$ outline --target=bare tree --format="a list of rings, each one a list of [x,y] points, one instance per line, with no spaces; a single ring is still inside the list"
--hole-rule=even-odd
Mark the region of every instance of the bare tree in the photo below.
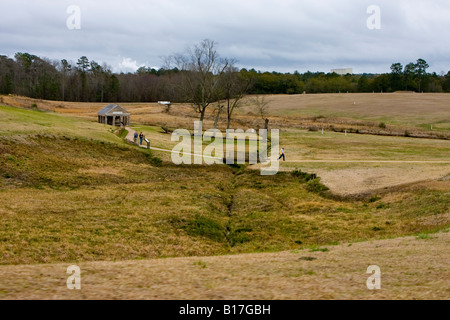
[[[242,100],[250,87],[251,83],[251,79],[244,79],[240,74],[238,68],[234,67],[235,61],[231,61],[230,65],[227,68],[222,80],[222,85],[224,98],[226,102],[227,112],[227,129],[230,129],[232,119],[232,115],[235,109],[238,109]]]
[[[214,136],[215,138],[216,129],[217,131],[218,122],[220,118],[220,116],[225,106],[224,104],[219,101],[216,107],[215,106],[216,114],[214,124]]]
[[[259,116],[265,121],[265,129],[268,130],[269,119],[267,118],[268,114],[269,101],[266,100],[265,97],[256,96],[254,100],[252,101],[254,102],[257,114]]]
[[[222,91],[220,87],[220,80],[230,63],[227,59],[221,59],[216,50],[217,42],[207,39],[198,44],[188,49],[185,54],[180,54],[170,57],[170,60],[175,62],[178,68],[182,71],[183,77],[180,88],[186,101],[190,102],[193,106],[196,112],[200,113],[200,121],[204,120],[206,109],[210,104],[220,100]]]

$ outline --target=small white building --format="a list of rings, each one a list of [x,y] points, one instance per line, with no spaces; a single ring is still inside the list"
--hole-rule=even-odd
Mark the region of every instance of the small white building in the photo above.
[[[125,126],[130,125],[130,113],[126,110],[120,106],[115,104],[110,104],[98,112],[98,122],[103,124],[115,126],[119,126],[123,125]]]

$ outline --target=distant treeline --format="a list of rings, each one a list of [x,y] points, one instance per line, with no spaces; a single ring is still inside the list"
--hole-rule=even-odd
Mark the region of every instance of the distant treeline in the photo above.
[[[83,56],[75,63],[66,60],[56,61],[26,53],[17,53],[13,59],[0,55],[0,94],[15,94],[40,99],[82,102],[153,102],[161,100],[169,100],[175,102],[185,102],[185,96],[180,88],[183,80],[183,73],[192,72],[175,68],[157,70],[141,66],[135,73],[113,73],[108,65],[98,63]],[[427,72],[428,64],[420,58],[416,63],[410,63],[403,67],[399,62],[391,65],[392,72],[387,74],[339,75],[335,73],[307,72],[302,74],[298,72],[290,73],[265,72],[243,69],[231,72],[250,83],[247,89],[247,94],[299,94],[303,93],[374,92],[414,91],[421,92],[450,92],[450,70],[445,76]]]

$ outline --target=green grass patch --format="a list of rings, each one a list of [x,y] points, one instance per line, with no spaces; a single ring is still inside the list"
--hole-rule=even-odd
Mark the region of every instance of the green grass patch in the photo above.
[[[421,240],[427,240],[432,239],[432,236],[430,234],[424,233],[422,233],[418,235],[417,234],[416,239]]]
[[[224,231],[224,227],[218,222],[210,218],[202,216],[197,216],[192,220],[187,222],[186,231],[190,236],[198,236],[205,237],[214,241],[223,242],[225,237]]]
[[[327,191],[329,191],[329,188],[320,182],[320,178],[316,178],[316,179],[311,180],[307,183],[306,188],[308,191],[316,193],[322,194]]]
[[[119,138],[124,139],[125,139],[129,132],[128,130],[122,128],[122,130],[121,128],[118,134]]]

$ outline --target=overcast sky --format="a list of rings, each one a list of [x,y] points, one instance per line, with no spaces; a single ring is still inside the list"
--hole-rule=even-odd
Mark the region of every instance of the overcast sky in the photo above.
[[[423,57],[430,65],[430,72],[450,71],[450,42],[448,36],[450,28],[450,0],[251,0],[96,0],[0,0],[0,54],[12,56],[17,52],[26,52],[53,59],[65,59],[75,61],[83,55],[100,63],[108,63],[114,71],[133,72],[140,66],[160,67],[163,63],[161,57],[184,51],[186,47],[207,38],[217,42],[220,56],[237,59],[240,67],[253,68],[263,71],[293,72],[318,71],[328,72],[334,68],[353,68],[355,73],[372,72],[376,73],[389,72],[390,65],[395,62],[408,63]],[[381,11],[381,29],[368,29],[367,20],[374,21],[366,11],[370,5],[377,5]],[[80,29],[69,30],[67,21],[72,15],[66,11],[71,4],[79,7],[81,12]]]

